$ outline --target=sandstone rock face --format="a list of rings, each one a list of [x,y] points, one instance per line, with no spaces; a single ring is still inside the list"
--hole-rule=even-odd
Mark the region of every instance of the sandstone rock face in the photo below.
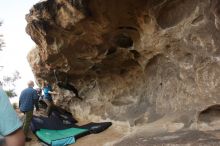
[[[209,106],[220,102],[220,7],[219,0],[106,0],[95,0],[91,1],[85,0],[47,0],[34,5],[30,12],[26,17],[28,24],[26,30],[38,46],[30,52],[28,59],[38,82],[42,80],[47,80],[51,82],[54,88],[62,93],[57,99],[57,103],[73,113],[75,116],[86,119],[112,119],[110,120],[129,122],[131,126],[135,126],[148,124],[158,120],[167,115],[175,114],[179,115],[176,121],[182,127],[186,127],[197,120],[198,113]],[[68,77],[68,82],[79,90],[79,95],[83,98],[82,102],[75,98],[73,92],[63,89],[59,89],[55,83],[54,70],[56,70],[58,80],[63,81]]]

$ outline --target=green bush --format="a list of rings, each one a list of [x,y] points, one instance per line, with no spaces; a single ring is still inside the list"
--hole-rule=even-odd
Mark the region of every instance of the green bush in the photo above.
[[[17,103],[13,103],[12,105],[14,109],[17,109],[18,107]]]

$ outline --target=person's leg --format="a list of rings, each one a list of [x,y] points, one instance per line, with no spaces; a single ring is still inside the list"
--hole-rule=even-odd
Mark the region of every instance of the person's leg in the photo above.
[[[49,101],[49,105],[47,109],[47,115],[49,116],[52,110],[53,105],[53,101]]]
[[[51,110],[53,106],[53,101],[51,101],[47,99],[44,100],[47,105],[47,109],[46,110],[47,116],[49,116],[51,112]]]
[[[23,125],[23,130],[26,137],[27,139],[28,135],[29,127],[32,119],[33,113],[33,111],[27,111],[29,112],[25,112],[25,117]]]

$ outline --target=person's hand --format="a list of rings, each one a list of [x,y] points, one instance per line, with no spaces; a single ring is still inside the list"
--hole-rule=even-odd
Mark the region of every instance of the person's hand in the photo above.
[[[44,80],[42,80],[41,83],[41,87],[44,88],[45,84]]]

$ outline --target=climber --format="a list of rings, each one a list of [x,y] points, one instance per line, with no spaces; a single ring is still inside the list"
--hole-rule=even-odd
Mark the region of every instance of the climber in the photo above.
[[[83,99],[79,96],[78,91],[74,86],[69,83],[68,82],[68,77],[66,76],[65,82],[59,81],[57,77],[56,70],[54,70],[54,74],[57,86],[60,88],[72,91],[75,95],[75,97],[81,100]]]
[[[54,105],[52,97],[52,95],[56,95],[60,94],[54,91],[52,91],[52,88],[48,81],[44,81],[42,84],[44,94],[44,98],[43,99],[47,105],[47,109],[46,109],[48,117],[49,116]]]

